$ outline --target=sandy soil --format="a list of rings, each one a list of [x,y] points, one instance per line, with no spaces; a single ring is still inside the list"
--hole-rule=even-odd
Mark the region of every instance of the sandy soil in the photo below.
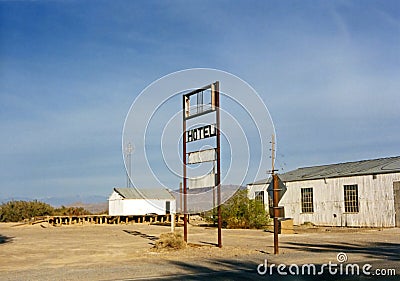
[[[336,261],[336,255],[340,252],[345,252],[351,262],[368,262],[378,267],[395,268],[400,275],[400,229],[369,230],[320,228],[316,229],[300,229],[297,234],[280,234],[280,255],[273,255],[273,234],[262,230],[241,230],[223,229],[223,248],[216,247],[217,233],[215,228],[189,226],[189,246],[183,250],[168,252],[157,252],[151,248],[160,234],[170,231],[169,227],[143,224],[127,225],[76,225],[55,227],[45,224],[16,226],[11,223],[0,223],[0,280],[146,280],[150,278],[183,279],[189,276],[201,276],[210,272],[243,272],[249,271],[254,274],[256,267],[266,259],[271,263],[318,263]]]

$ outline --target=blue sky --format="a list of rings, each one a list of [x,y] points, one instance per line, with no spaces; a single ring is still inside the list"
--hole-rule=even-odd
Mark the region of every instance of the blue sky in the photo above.
[[[122,127],[127,113],[136,96],[153,81],[172,72],[189,68],[205,67],[220,69],[237,75],[254,87],[268,107],[275,125],[278,145],[277,165],[285,171],[299,167],[399,155],[400,131],[400,5],[397,1],[120,1],[1,1],[0,9],[0,198],[24,196],[40,198],[48,196],[89,195],[109,195],[113,186],[125,186],[125,179],[121,148]]]

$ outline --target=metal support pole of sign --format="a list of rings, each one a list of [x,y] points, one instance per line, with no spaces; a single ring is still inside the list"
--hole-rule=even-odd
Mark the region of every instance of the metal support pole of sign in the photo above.
[[[185,116],[186,112],[185,108],[186,102],[186,98],[187,97],[183,96],[183,198],[184,226],[184,241],[187,242],[187,222],[188,218],[187,211],[187,189],[186,158],[186,121]]]
[[[217,196],[217,206],[218,214],[218,247],[222,248],[222,225],[221,202],[221,183],[220,185],[221,176],[220,157],[221,153],[220,148],[220,110],[219,105],[220,107],[219,100],[219,82],[217,81],[214,85],[215,97],[216,115],[217,137],[216,135],[217,147],[217,172],[216,176]]]

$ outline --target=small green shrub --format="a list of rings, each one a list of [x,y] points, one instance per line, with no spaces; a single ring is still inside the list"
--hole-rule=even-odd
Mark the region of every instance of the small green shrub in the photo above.
[[[262,228],[268,224],[271,220],[267,214],[264,206],[262,203],[255,200],[252,200],[247,197],[247,190],[239,190],[231,198],[221,205],[222,225],[227,228],[254,228],[258,229]],[[213,210],[205,214],[205,218],[215,224],[217,221],[217,213],[216,209]]]

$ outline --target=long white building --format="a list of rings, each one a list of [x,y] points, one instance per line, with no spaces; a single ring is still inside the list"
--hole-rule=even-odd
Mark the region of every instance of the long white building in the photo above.
[[[126,188],[114,188],[114,189],[108,200],[109,204],[109,215],[125,216],[132,215],[140,215],[153,214],[164,215],[172,213],[176,213],[176,201],[174,196],[165,188],[146,189]]]
[[[279,206],[283,206],[285,210],[285,217],[294,219],[294,224],[302,224],[307,221],[317,225],[330,226],[379,227],[400,227],[400,157],[385,158],[336,164],[301,168],[279,175],[282,180],[287,186],[287,190],[280,201]],[[269,183],[269,179],[265,179],[247,185],[249,198],[263,201],[268,211],[268,206],[272,201],[268,196],[267,190]]]

